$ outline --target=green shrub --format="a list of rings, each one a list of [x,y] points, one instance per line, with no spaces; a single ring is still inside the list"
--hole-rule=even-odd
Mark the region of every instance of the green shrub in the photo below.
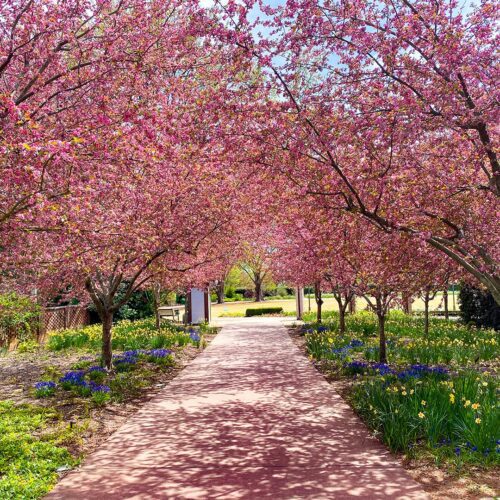
[[[279,314],[283,312],[283,308],[281,307],[263,307],[261,308],[255,308],[247,309],[245,315],[247,317],[258,316],[270,314]]]
[[[460,308],[463,320],[466,324],[473,323],[478,327],[487,328],[493,328],[500,331],[500,307],[495,301],[490,293],[472,286],[464,285],[460,289],[459,300]]]
[[[111,395],[107,392],[97,391],[92,393],[91,398],[94,403],[99,406],[103,406],[104,405],[111,399]]]
[[[0,294],[0,346],[8,344],[13,339],[17,339],[21,342],[30,339],[36,332],[39,322],[40,307],[30,298],[17,295],[16,293],[10,293],[6,294]]]

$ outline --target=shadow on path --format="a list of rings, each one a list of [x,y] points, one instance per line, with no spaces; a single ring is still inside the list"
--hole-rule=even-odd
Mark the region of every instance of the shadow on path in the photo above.
[[[83,466],[63,479],[48,497],[52,499],[197,498],[251,499],[396,498],[427,498],[420,487],[379,442],[369,435],[367,429],[293,344],[279,318],[237,319],[222,321],[224,327],[207,349],[152,401],[145,406],[103,444],[102,448],[87,458]]]

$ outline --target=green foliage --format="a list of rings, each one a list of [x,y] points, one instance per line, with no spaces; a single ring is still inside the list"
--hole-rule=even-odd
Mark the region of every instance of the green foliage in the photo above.
[[[226,296],[225,298],[225,302],[236,302],[245,300],[243,294],[239,293],[234,293],[230,296]]]
[[[5,344],[11,339],[16,338],[20,341],[24,341],[30,338],[36,331],[39,320],[40,309],[38,305],[34,303],[32,299],[24,296],[20,296],[15,293],[10,293],[6,294],[0,294],[0,345]]]
[[[130,298],[115,314],[115,320],[119,321],[127,319],[133,321],[146,318],[154,314],[152,297],[150,292],[146,290],[135,290]],[[124,297],[127,289],[127,284],[125,282],[121,284],[115,297],[115,301],[118,302]],[[97,313],[95,307],[92,303],[88,309],[95,314]]]
[[[91,396],[91,399],[94,404],[98,406],[102,406],[109,402],[112,396],[108,393],[102,392],[93,392]]]
[[[52,410],[40,407],[28,405],[17,406],[12,402],[5,401],[0,403],[0,498],[9,499],[37,499],[43,497],[57,481],[57,468],[64,466],[72,466],[77,463],[65,447],[61,446],[61,442],[71,437],[61,433],[46,433],[46,426],[57,418],[57,414]]]
[[[36,340],[25,340],[18,345],[17,350],[20,353],[31,353],[35,352],[39,349],[40,345]]]
[[[459,300],[462,317],[465,323],[473,323],[478,327],[500,329],[500,307],[495,301],[490,293],[468,285],[461,286]]]
[[[245,315],[247,317],[257,316],[271,314],[279,314],[283,313],[283,308],[281,307],[263,307],[261,308],[250,308],[246,310]]]

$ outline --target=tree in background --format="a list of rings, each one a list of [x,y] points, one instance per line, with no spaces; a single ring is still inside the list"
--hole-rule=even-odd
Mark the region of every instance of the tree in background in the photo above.
[[[446,1],[377,1],[312,0],[285,3],[276,7],[261,6],[267,31],[273,29],[274,37],[264,37],[253,12],[256,2],[247,2],[242,6],[231,0],[220,15],[232,20],[224,24],[224,37],[232,40],[242,51],[255,57],[274,84],[278,99],[263,112],[259,126],[241,120],[242,135],[260,128],[263,153],[259,161],[281,177],[279,188],[286,182],[298,187],[304,197],[311,197],[334,212],[347,211],[370,222],[380,232],[406,234],[413,238],[415,246],[429,246],[457,262],[471,277],[484,285],[500,304],[500,279],[498,275],[499,232],[490,226],[498,217],[498,201],[500,193],[500,170],[495,146],[498,140],[498,105],[496,95],[498,68],[495,58],[497,39],[495,24],[498,13],[494,2],[487,0],[471,8]],[[218,4],[212,9],[217,16]]]

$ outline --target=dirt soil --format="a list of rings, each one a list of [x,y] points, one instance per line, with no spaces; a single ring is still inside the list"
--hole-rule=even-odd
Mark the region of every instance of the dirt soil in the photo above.
[[[446,466],[438,467],[431,460],[419,459],[410,459],[401,454],[398,457],[406,470],[417,482],[421,483],[424,489],[432,500],[470,500],[498,498],[498,492],[500,492],[500,478],[496,469],[485,469],[471,467],[459,474],[454,470],[446,468]],[[331,368],[327,363],[315,362],[311,360],[316,368],[333,387],[336,392],[349,403],[347,396],[350,390],[352,383],[351,379],[342,376]],[[288,331],[292,340],[306,356],[307,353],[304,336],[299,333],[300,329],[291,326]]]
[[[64,443],[74,457],[82,457],[94,451],[120,427],[128,417],[136,412],[149,401],[184,369],[202,350],[190,345],[175,350],[176,366],[165,370],[153,366],[148,385],[137,394],[127,395],[123,401],[110,403],[103,407],[96,407],[87,400],[63,391],[57,394],[57,398],[36,399],[33,394],[33,385],[40,380],[43,374],[62,373],[69,370],[74,363],[95,358],[91,355],[86,355],[81,352],[50,352],[40,348],[36,352],[24,353],[12,352],[0,357],[0,400],[10,400],[18,404],[27,403],[56,409],[60,417],[53,422],[53,428],[47,429],[43,432],[50,432],[62,426],[78,426],[81,430],[77,438]],[[205,334],[204,338],[207,346],[215,336]]]

